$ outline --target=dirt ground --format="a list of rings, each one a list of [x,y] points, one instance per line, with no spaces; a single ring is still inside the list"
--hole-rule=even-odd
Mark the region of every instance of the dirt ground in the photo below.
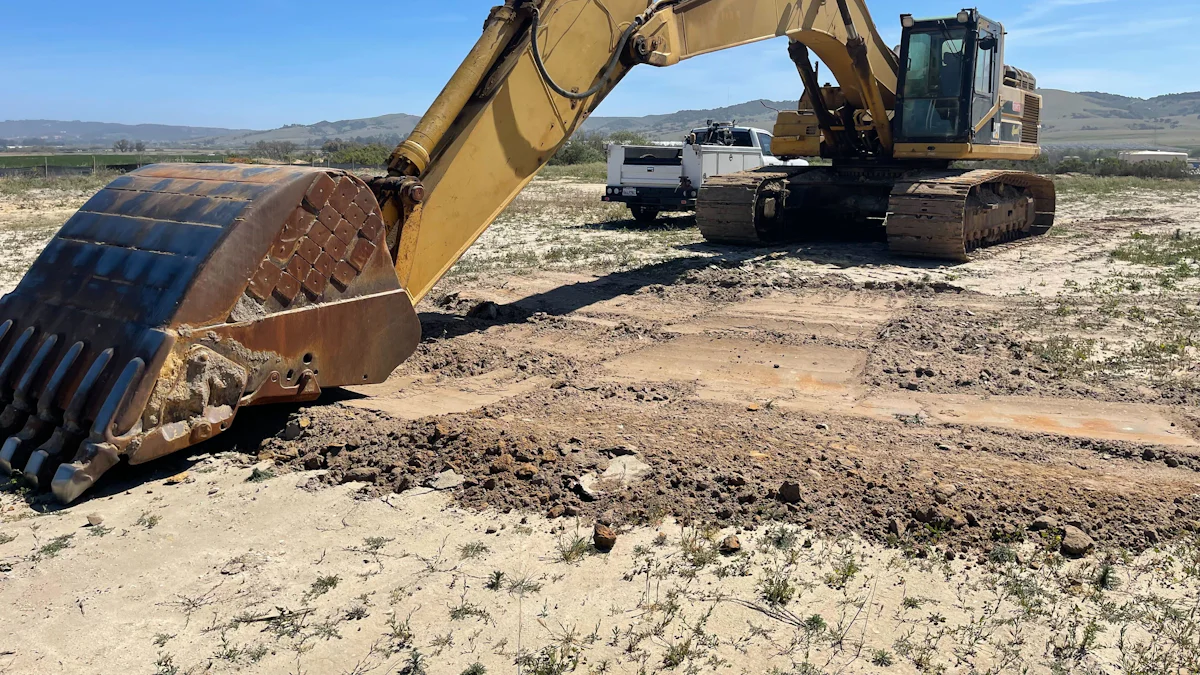
[[[598,202],[604,186],[560,180],[534,182],[420,307],[425,338],[418,352],[383,384],[329,393],[314,406],[247,411],[226,436],[150,467],[122,470],[91,499],[63,511],[15,489],[0,496],[0,672],[410,672],[778,672],[1195,672],[1200,666],[1200,639],[1193,616],[1200,603],[1200,371],[1196,355],[1200,313],[1200,193],[1195,184],[1075,177],[1061,180],[1060,224],[1051,235],[985,250],[971,263],[953,265],[892,259],[881,244],[806,244],[759,251],[708,246],[683,215],[640,229],[618,207]],[[0,229],[27,242],[6,259],[0,286],[12,287],[28,259],[87,193],[87,187],[0,192]],[[612,553],[590,545],[597,521],[620,532]],[[733,533],[741,550],[719,550]]]

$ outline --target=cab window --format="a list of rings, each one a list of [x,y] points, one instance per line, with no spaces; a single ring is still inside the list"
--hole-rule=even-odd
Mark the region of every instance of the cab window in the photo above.
[[[773,155],[771,148],[772,137],[768,134],[759,132],[758,136],[763,155]]]

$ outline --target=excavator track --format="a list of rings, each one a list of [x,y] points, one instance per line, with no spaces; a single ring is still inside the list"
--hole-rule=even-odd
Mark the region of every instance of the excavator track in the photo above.
[[[793,176],[806,170],[806,168],[782,169],[770,168],[706,178],[697,198],[696,222],[700,231],[708,242],[738,245],[763,245],[774,239],[765,224],[776,219],[776,213],[764,213],[764,210],[777,210],[782,214],[787,181]]]
[[[696,223],[707,242],[756,246],[812,238],[878,237],[885,233],[891,251],[899,255],[965,262],[973,250],[1050,231],[1055,217],[1055,189],[1051,180],[1021,171],[987,170],[962,171],[944,170],[913,171],[900,168],[774,167],[706,179],[697,201]]]
[[[890,250],[901,255],[963,261],[976,249],[1048,232],[1054,224],[1056,196],[1053,181],[1036,175],[1018,171],[976,170],[955,175],[935,174],[917,174],[896,184],[892,192],[886,224]]]

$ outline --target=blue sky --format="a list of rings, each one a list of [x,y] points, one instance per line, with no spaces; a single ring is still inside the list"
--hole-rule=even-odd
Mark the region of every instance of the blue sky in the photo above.
[[[330,3],[305,0],[210,0],[199,2],[61,0],[57,2],[0,1],[0,119],[35,118],[270,129],[284,124],[366,117],[395,112],[422,113],[475,40],[494,0],[370,1]],[[1033,72],[1043,86],[1074,90],[1098,90],[1139,97],[1200,89],[1200,42],[1194,38],[1200,25],[1200,1],[1170,0],[1137,4],[1124,0],[981,0],[981,11],[1009,29],[1008,63]],[[670,69],[637,68],[601,107],[600,115],[640,115],[728,105],[758,98],[783,99],[799,97],[800,83],[779,40],[701,57]],[[869,0],[874,19],[890,43],[898,42],[900,12],[926,16],[955,14],[965,0]]]

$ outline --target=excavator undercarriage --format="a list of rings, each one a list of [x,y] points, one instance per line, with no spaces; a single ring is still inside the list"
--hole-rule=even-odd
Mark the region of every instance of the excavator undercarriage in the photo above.
[[[1054,222],[1055,192],[1052,180],[1018,171],[954,170],[915,170],[912,166],[894,165],[890,167],[773,167],[709,178],[699,192],[696,217],[698,227],[707,241],[722,244],[759,246],[816,239],[886,240],[891,252],[900,255],[964,262],[977,248],[1046,233]]]

